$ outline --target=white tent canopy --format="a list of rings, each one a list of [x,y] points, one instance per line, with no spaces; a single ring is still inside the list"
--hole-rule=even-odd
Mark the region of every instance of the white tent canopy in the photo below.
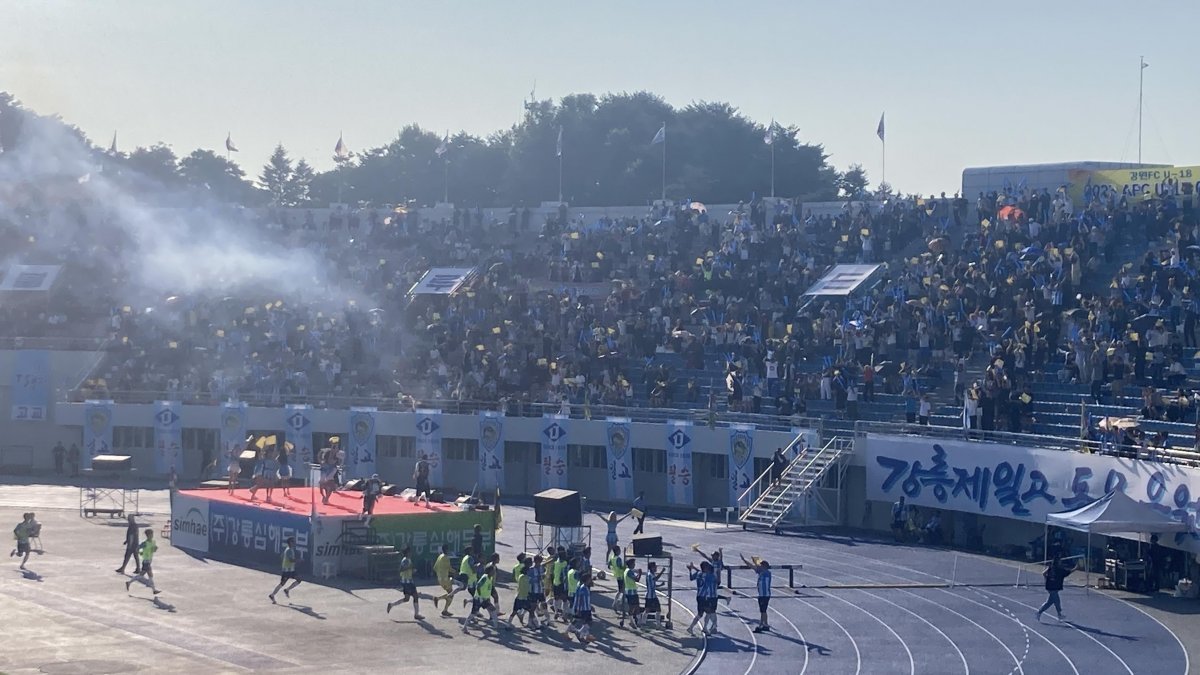
[[[1122,492],[1113,491],[1098,500],[1074,510],[1046,515],[1047,524],[1092,533],[1139,540],[1142,535],[1150,533],[1169,533],[1186,531],[1188,526],[1184,523],[1174,519],[1170,514],[1160,512],[1148,504],[1136,501]]]
[[[1046,534],[1043,539],[1047,548],[1049,543],[1048,528],[1052,525],[1085,532],[1088,538],[1085,567],[1087,578],[1085,587],[1090,588],[1090,570],[1091,537],[1092,533],[1137,540],[1139,544],[1139,553],[1144,535],[1151,533],[1166,533],[1187,531],[1188,524],[1175,520],[1170,514],[1160,512],[1148,504],[1136,501],[1122,492],[1114,490],[1098,500],[1074,510],[1046,515]]]

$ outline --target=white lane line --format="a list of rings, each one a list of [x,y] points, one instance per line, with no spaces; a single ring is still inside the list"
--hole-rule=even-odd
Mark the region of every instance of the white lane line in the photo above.
[[[889,562],[883,561],[852,553],[842,553],[842,555],[854,557],[872,563],[930,577],[945,583],[951,582],[951,580],[941,576]],[[1119,662],[1129,675],[1135,675],[1129,665],[1110,648],[1098,639],[1076,627],[1072,626],[1079,633],[1098,645]],[[1007,598],[996,593],[978,588],[978,593],[983,593],[1003,600]],[[1038,608],[1019,601],[1013,603],[1035,610]]]
[[[1015,621],[1021,628],[1026,638],[1027,643],[1025,656],[1027,656],[1029,647],[1028,638],[1029,633],[1031,632],[1060,654],[1067,663],[1075,675],[1080,675],[1079,671],[1071,658],[1059,647],[1045,635],[1036,629],[1032,629],[1028,626],[1011,612],[991,598],[984,598],[990,603],[996,605],[996,607],[990,606],[981,602],[959,594],[946,589],[935,589],[940,592],[971,603]],[[912,581],[911,577],[880,571],[877,573],[905,581]],[[879,563],[894,567],[899,567],[900,569],[925,574],[928,574],[917,570],[909,570],[906,568],[889,563]],[[869,562],[881,562],[854,554],[842,554],[861,558]],[[994,635],[992,637],[1002,644],[1007,649],[1006,645]],[[1017,661],[1019,667],[1023,662],[1025,657]],[[837,556],[837,552],[824,551]],[[990,634],[992,633],[986,629],[982,629]],[[936,575],[928,575],[939,579]],[[828,558],[820,558],[824,560],[828,560]]]
[[[804,653],[804,660],[799,675],[803,675],[806,670],[809,663],[808,644],[803,634],[795,624],[786,616],[773,607],[768,606],[768,609],[790,625],[805,646]],[[731,598],[734,591],[730,588]]]
[[[1049,645],[1053,649],[1059,653],[1068,664],[1074,675],[1079,675],[1079,671],[1071,659],[1052,641],[1047,637],[1035,629],[1031,632]],[[972,599],[949,591],[944,589],[939,589],[940,591],[979,606],[1008,618],[1017,618],[1010,612],[1003,612],[995,608],[981,602]],[[940,579],[934,575],[906,568],[889,563],[880,563],[907,571],[920,573]],[[910,577],[884,572],[879,573],[906,581],[911,581]],[[989,631],[981,628],[984,632],[989,634],[1007,650],[1011,652],[1003,642],[1003,641]],[[823,558],[807,553],[805,557],[820,559],[837,565],[837,561],[832,561],[827,558]],[[860,558],[868,562],[881,562],[870,558],[855,554],[844,554]],[[1028,633],[1028,629],[1022,621],[1017,620],[1018,625],[1022,628],[1023,632]],[[771,547],[771,550],[777,551],[782,554],[787,553],[792,553],[776,547]],[[829,553],[833,555],[838,555],[838,552],[829,551],[825,550],[824,553]],[[1014,660],[1019,666],[1023,659],[1017,660],[1014,654]],[[909,594],[919,597],[921,596],[909,592]],[[1025,639],[1028,640],[1028,634]]]

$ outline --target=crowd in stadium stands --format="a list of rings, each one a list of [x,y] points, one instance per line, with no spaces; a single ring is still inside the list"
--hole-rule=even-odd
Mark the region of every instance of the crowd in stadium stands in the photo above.
[[[536,224],[527,208],[490,220],[479,210],[455,210],[451,218],[430,219],[419,211],[364,208],[345,213],[288,210],[256,212],[251,220],[280,246],[306,248],[320,255],[336,283],[300,297],[265,290],[220,297],[170,296],[148,308],[124,302],[120,295],[126,274],[119,265],[111,286],[88,263],[99,253],[117,261],[120,243],[73,239],[52,262],[69,263],[54,316],[37,307],[4,308],[8,312],[42,312],[41,323],[85,331],[98,319],[110,338],[109,359],[92,377],[84,396],[114,391],[162,392],[165,396],[282,400],[335,396],[380,398],[538,401],[569,405],[628,404],[803,414],[810,400],[831,400],[838,414],[850,418],[881,393],[904,395],[908,420],[927,424],[933,414],[930,386],[945,381],[968,426],[984,430],[1030,430],[1037,377],[1087,385],[1095,404],[1141,395],[1143,418],[1175,421],[1194,418],[1196,403],[1187,395],[1188,349],[1197,347],[1195,292],[1199,244],[1190,200],[1103,197],[1074,205],[1063,191],[1017,189],[978,196],[972,215],[964,198],[895,199],[869,207],[855,202],[834,215],[813,216],[792,203],[755,201],[719,215],[687,202],[649,209],[644,217],[583,219],[564,209]],[[834,263],[888,262],[882,279],[846,302],[807,299],[802,293]],[[431,266],[477,266],[478,275],[452,296],[405,298],[407,289]],[[1119,258],[1120,233],[1137,232],[1157,244],[1139,261]],[[0,222],[0,233],[16,252],[41,249],[16,237],[26,229]],[[972,354],[989,357],[979,376],[969,375]]]

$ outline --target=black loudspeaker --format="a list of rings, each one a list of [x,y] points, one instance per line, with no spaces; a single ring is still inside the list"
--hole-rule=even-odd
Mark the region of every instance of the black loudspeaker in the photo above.
[[[437,503],[444,503],[444,495],[442,491],[438,489],[432,489],[428,497],[430,502]]]
[[[363,491],[365,482],[365,479],[353,479],[346,482],[342,489],[348,491]]]
[[[632,541],[633,556],[661,556],[663,551],[662,539],[661,535],[643,533],[643,534],[634,535]]]
[[[131,456],[105,455],[98,455],[92,458],[92,471],[105,471],[120,472],[129,471],[132,467],[132,461]]]
[[[381,494],[387,496],[394,496],[398,495],[403,491],[402,487],[392,484],[384,484],[382,488]]]
[[[561,527],[580,527],[582,523],[581,502],[579,492],[561,489],[549,489],[534,495],[535,521],[540,524]]]

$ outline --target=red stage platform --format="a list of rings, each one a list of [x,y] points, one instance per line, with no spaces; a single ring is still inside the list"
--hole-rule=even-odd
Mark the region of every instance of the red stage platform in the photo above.
[[[266,489],[260,489],[255,500],[251,502],[249,489],[236,489],[232,495],[225,489],[180,490],[178,494],[219,502],[292,513],[303,516],[310,516],[313,490],[305,487],[294,487],[289,490],[290,496],[285,497],[281,488],[274,489],[271,502],[266,502]],[[374,515],[416,515],[440,513],[459,513],[460,509],[453,505],[432,503],[430,508],[425,507],[424,500],[417,505],[399,497],[381,496],[375,504]],[[359,515],[362,511],[362,493],[351,491],[333,493],[329,504],[322,504],[319,491],[315,491],[318,516],[336,516]]]

